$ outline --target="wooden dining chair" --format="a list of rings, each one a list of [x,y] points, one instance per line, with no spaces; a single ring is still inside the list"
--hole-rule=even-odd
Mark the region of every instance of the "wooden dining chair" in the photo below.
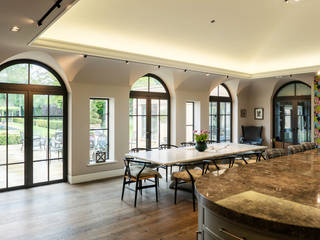
[[[159,146],[159,150],[169,149],[174,148],[178,148],[178,146],[174,145],[166,144],[162,144]],[[166,182],[168,182],[168,166],[166,165],[162,166],[159,166],[164,169],[165,169],[166,173]],[[170,166],[170,172],[172,175],[172,166]]]
[[[193,142],[182,142],[180,143],[181,147],[189,147],[194,146],[197,144]]]
[[[194,212],[196,208],[195,205],[195,181],[203,175],[203,169],[196,168],[192,168],[198,166],[200,162],[196,162],[198,163],[191,163],[178,164],[176,165],[185,170],[174,172],[172,176],[175,184],[174,191],[174,204],[177,204],[177,195],[178,185],[180,184],[191,183],[192,187],[193,207]]]
[[[161,174],[157,171],[156,171],[149,167],[150,165],[149,163],[145,162],[138,161],[132,158],[124,158],[125,170],[123,181],[121,200],[123,200],[124,194],[125,189],[127,185],[131,183],[135,183],[135,190],[134,188],[135,194],[134,207],[136,207],[137,197],[137,193],[140,189],[141,196],[142,194],[142,190],[147,188],[151,188],[153,187],[155,188],[156,198],[157,203],[158,201],[158,190],[159,178],[162,178]],[[147,185],[143,186],[143,180],[150,180],[154,179],[154,181],[150,181],[154,183],[155,184]],[[133,163],[137,163],[135,165],[131,164]]]

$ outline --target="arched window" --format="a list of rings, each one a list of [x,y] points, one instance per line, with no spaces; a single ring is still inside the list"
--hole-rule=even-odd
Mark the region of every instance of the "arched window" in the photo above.
[[[297,144],[302,142],[311,141],[311,87],[302,82],[296,81],[285,84],[276,93],[273,100],[274,104],[274,137],[278,143],[279,142],[290,144]]]
[[[212,90],[209,100],[210,100],[209,107],[209,122],[210,140],[217,142],[232,142],[232,99],[229,91],[225,85],[221,84]]]
[[[158,77],[152,74],[147,74],[139,79],[133,84],[130,92],[129,113],[129,149],[136,148],[158,148],[160,144],[170,144],[170,94],[164,82]]]
[[[66,134],[67,132],[67,124],[66,120],[67,112],[67,93],[66,88],[61,78],[53,69],[42,63],[31,60],[16,60],[5,63],[0,68],[0,189],[6,189],[19,188],[64,181],[66,180],[67,158],[66,150],[67,142]]]

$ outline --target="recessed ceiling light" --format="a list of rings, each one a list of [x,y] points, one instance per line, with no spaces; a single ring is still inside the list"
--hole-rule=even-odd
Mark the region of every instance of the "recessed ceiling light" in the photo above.
[[[208,72],[206,75],[207,77],[211,75],[209,74]]]
[[[213,19],[209,22],[211,23],[215,23],[216,21],[217,20]]]
[[[16,26],[14,26],[10,28],[10,31],[15,32],[16,32],[20,31],[20,27]]]
[[[320,76],[320,69],[317,73],[318,76]]]

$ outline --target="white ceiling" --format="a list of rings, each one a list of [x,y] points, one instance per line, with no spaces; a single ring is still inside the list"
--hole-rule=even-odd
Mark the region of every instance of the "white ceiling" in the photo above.
[[[165,65],[221,74],[227,74],[239,77],[254,78],[316,71],[320,69],[320,33],[317,29],[319,18],[320,0],[303,0],[286,3],[282,0],[174,0],[129,0],[79,0],[72,8],[53,24],[34,42],[32,46],[37,46],[96,55]],[[213,25],[209,22],[213,19],[217,20]]]

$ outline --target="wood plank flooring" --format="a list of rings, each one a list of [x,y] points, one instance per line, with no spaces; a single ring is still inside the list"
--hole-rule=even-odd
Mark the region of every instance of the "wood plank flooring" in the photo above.
[[[196,239],[197,223],[197,212],[193,212],[191,193],[178,191],[178,202],[175,206],[173,202],[174,192],[168,188],[168,184],[162,178],[159,191],[159,203],[155,201],[154,188],[143,190],[143,195],[138,197],[137,208],[133,208],[134,192],[125,189],[124,201],[120,201],[122,181],[122,177],[108,180],[84,184],[72,185],[64,183],[22,190],[0,193],[0,240],[23,240],[60,240],[64,239],[91,240],[96,239],[119,240],[151,240],[155,239],[182,240]]]

